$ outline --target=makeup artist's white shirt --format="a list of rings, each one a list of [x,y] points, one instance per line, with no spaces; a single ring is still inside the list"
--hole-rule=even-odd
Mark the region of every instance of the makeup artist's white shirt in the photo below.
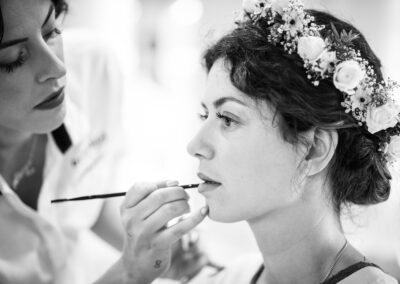
[[[82,233],[90,229],[98,218],[102,208],[103,200],[54,204],[49,203],[52,199],[102,193],[119,190],[112,172],[115,167],[114,162],[118,136],[121,85],[118,69],[114,68],[112,57],[104,53],[104,49],[95,44],[87,45],[74,42],[74,50],[66,48],[67,67],[70,71],[66,90],[67,104],[67,114],[64,125],[72,144],[63,154],[56,142],[65,137],[50,135],[47,144],[43,183],[38,202],[37,212],[25,205],[0,176],[0,258],[0,283],[72,283],[76,284],[89,283],[85,271],[85,267],[80,264],[81,255],[77,248]],[[70,64],[68,67],[68,56],[72,56]]]

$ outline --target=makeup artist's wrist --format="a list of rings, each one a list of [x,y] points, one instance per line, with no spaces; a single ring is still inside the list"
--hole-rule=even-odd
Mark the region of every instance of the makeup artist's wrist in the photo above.
[[[152,283],[154,279],[149,279],[143,275],[139,275],[139,273],[135,273],[132,271],[126,269],[121,257],[114,265],[110,267],[106,273],[93,284],[148,284]]]

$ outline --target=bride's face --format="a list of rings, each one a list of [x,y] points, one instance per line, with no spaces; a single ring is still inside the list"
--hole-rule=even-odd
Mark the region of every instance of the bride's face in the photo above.
[[[42,133],[48,132],[60,125],[65,115],[65,109],[64,96],[62,90],[65,84],[65,67],[63,61],[62,41],[59,32],[60,27],[55,18],[54,8],[50,0],[1,0],[0,4],[4,30],[0,44],[0,128],[21,131],[37,132]]]
[[[224,222],[232,222],[244,220],[250,220],[264,216],[274,211],[284,209],[298,200],[300,196],[292,189],[293,179],[297,174],[301,156],[293,145],[284,141],[278,128],[277,120],[273,120],[274,113],[265,103],[256,105],[254,101],[234,87],[229,78],[229,74],[220,59],[214,65],[210,71],[208,78],[201,117],[203,121],[202,127],[188,146],[189,153],[199,159],[199,175],[201,179],[212,181],[200,185],[199,191],[205,197],[210,209],[209,215],[211,219]]]

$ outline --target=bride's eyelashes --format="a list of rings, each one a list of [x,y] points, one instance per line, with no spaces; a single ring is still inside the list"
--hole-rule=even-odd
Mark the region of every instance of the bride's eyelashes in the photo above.
[[[208,117],[208,112],[204,113],[198,113],[198,116],[201,121],[205,121]]]
[[[239,119],[234,115],[229,113],[223,112],[216,112],[216,118],[222,122],[222,126],[225,128],[231,128],[238,125],[239,123]],[[203,113],[199,113],[198,116],[201,121],[204,121],[208,119],[209,115],[208,111]]]
[[[230,128],[236,126],[239,122],[228,114],[224,113],[217,112],[216,114],[217,118],[221,120],[223,124],[224,128]]]

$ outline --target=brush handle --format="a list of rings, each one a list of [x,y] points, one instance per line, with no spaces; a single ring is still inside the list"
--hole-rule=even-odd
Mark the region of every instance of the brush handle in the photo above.
[[[126,194],[126,192],[119,192],[115,193],[105,194],[93,195],[83,196],[74,198],[60,199],[56,199],[51,201],[51,203],[58,203],[70,201],[78,201],[96,199],[102,199],[116,197],[125,196]],[[196,188],[200,185],[198,184],[188,184],[186,185],[179,186],[183,188],[183,189]]]

